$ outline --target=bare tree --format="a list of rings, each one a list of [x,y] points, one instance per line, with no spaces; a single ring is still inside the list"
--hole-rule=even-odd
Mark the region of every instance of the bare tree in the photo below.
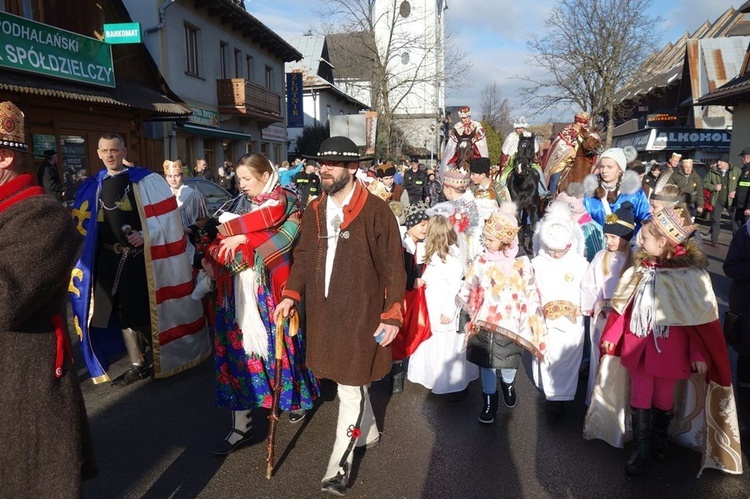
[[[546,22],[545,36],[540,37],[533,35],[528,43],[532,56],[530,67],[541,68],[543,76],[522,75],[518,78],[530,84],[521,92],[541,113],[560,106],[573,107],[591,112],[596,121],[601,115],[607,121],[606,144],[611,143],[615,112],[617,105],[616,93],[629,81],[637,77],[646,79],[648,69],[644,62],[656,47],[654,33],[662,19],[647,13],[653,0],[560,0]]]
[[[413,12],[409,4],[399,0],[324,0],[317,14],[323,21],[322,30],[327,36],[331,58],[335,63],[336,82],[356,97],[358,92],[368,92],[372,108],[378,112],[378,143],[386,144],[385,157],[399,154],[399,144],[393,131],[401,115],[408,114],[407,109],[422,100],[423,108],[437,120],[440,106],[435,97],[445,81],[468,69],[467,59],[450,47],[450,38],[437,23],[430,23],[423,12]],[[423,94],[416,89],[428,87],[434,88],[436,92]]]
[[[508,98],[502,96],[497,83],[493,82],[484,86],[481,92],[481,122],[482,122],[497,132],[508,132],[508,127],[512,126],[511,119],[511,110]]]

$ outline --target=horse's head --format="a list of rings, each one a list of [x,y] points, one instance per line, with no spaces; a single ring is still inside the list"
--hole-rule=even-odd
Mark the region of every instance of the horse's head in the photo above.
[[[581,135],[581,149],[586,156],[595,156],[601,154],[603,151],[603,143],[601,138],[596,131],[592,131],[584,130]]]
[[[470,161],[474,156],[474,152],[472,139],[473,139],[474,132],[472,130],[472,133],[468,135],[464,135],[459,137],[458,143],[456,147],[456,153],[459,160],[463,160]]]
[[[515,159],[516,167],[519,174],[531,165],[534,159],[535,153],[535,141],[534,137],[522,136],[519,139],[517,151]]]

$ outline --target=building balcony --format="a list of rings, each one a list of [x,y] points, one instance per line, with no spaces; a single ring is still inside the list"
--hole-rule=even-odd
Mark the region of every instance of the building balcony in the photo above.
[[[217,80],[217,96],[219,112],[229,114],[242,115],[260,122],[272,123],[285,121],[282,112],[282,97],[278,94],[242,78],[234,78]]]

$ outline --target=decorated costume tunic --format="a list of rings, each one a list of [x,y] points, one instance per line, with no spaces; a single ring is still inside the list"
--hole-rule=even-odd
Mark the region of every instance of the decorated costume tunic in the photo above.
[[[553,258],[543,250],[531,261],[539,288],[547,330],[547,351],[543,362],[534,358],[533,365],[534,381],[538,388],[543,389],[547,400],[554,401],[566,401],[574,399],[577,387],[579,370],[583,353],[584,330],[582,317],[580,311],[580,284],[589,264],[585,258],[572,250],[561,258]]]
[[[103,170],[97,175],[86,180],[78,189],[72,212],[79,232],[85,236],[83,252],[73,271],[69,295],[75,316],[74,323],[80,337],[84,360],[95,383],[108,382],[109,355],[125,351],[120,327],[130,327],[117,322],[132,320],[132,326],[150,326],[155,378],[166,377],[195,366],[210,355],[211,348],[203,310],[190,296],[194,288],[191,262],[186,251],[187,243],[175,199],[167,183],[160,175],[143,168],[131,167],[114,176]],[[98,280],[93,268],[103,276],[102,259],[109,259],[116,267],[123,258],[122,252],[117,253],[115,245],[128,246],[124,234],[105,211],[115,211],[113,204],[129,218],[133,230],[142,230],[144,246],[134,253],[144,261],[143,270],[128,256],[123,264],[133,268],[122,270],[120,277],[145,297],[146,322],[121,309],[120,317],[110,317],[106,310],[112,311],[112,301],[121,299],[140,314],[141,304],[129,302],[130,294],[106,280]],[[114,181],[128,188],[115,204],[100,201],[107,183]],[[138,283],[133,277],[134,272],[145,272],[145,278]],[[110,293],[110,299],[100,299],[105,293]],[[147,286],[146,293],[137,286]],[[110,209],[101,208],[102,203]]]

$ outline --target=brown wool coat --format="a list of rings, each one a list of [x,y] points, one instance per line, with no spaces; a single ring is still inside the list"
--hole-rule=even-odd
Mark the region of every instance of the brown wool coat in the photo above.
[[[357,183],[347,214],[346,208],[333,266],[328,296],[324,296],[326,255],[327,251],[326,209],[327,195],[315,200],[305,212],[302,221],[300,239],[294,253],[294,263],[283,295],[298,301],[304,294],[307,319],[307,365],[318,378],[326,378],[345,385],[362,386],[385,376],[391,369],[391,348],[378,345],[373,336],[380,322],[400,326],[402,321],[402,305],[406,278],[403,262],[400,234],[396,220],[387,204]]]
[[[0,495],[4,497],[67,498],[81,497],[81,479],[93,476],[96,472],[87,417],[76,372],[69,360],[64,361],[62,378],[55,378],[56,338],[51,320],[52,315],[61,313],[66,324],[66,298],[70,274],[80,249],[81,241],[69,213],[49,196],[37,196],[19,202],[0,213],[0,449]]]

